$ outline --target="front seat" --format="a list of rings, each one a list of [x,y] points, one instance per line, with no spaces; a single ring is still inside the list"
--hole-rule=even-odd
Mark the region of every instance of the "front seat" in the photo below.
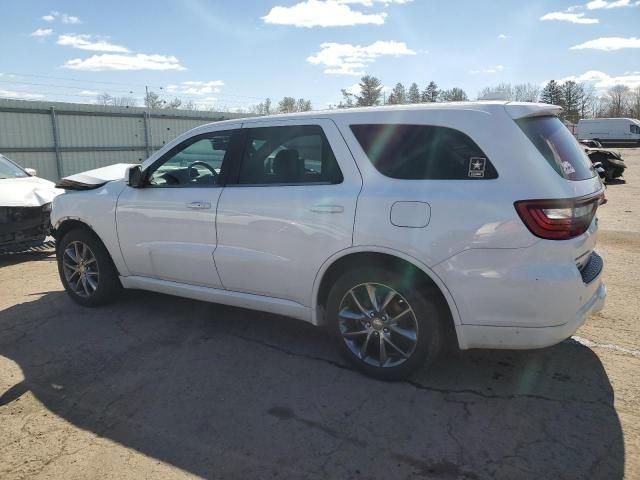
[[[273,161],[273,171],[276,183],[297,183],[302,179],[304,172],[304,160],[300,158],[297,149],[288,149],[286,150],[282,150],[277,153]]]

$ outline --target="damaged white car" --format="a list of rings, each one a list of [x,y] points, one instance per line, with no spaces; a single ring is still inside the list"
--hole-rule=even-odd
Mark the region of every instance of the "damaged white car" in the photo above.
[[[0,253],[10,251],[22,250],[42,244],[50,230],[50,219],[51,205],[54,197],[63,191],[56,189],[54,183],[36,176],[35,170],[21,167],[0,153]]]

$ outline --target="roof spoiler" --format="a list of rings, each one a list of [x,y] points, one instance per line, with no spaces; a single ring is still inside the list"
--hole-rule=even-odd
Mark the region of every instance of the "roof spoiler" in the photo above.
[[[551,115],[556,116],[562,111],[562,107],[555,105],[540,103],[514,102],[509,102],[505,104],[505,108],[508,114],[515,120],[523,118],[541,116],[547,116]]]

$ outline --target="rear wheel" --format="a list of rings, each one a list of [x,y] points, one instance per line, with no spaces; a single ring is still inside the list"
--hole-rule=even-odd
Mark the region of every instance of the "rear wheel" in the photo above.
[[[421,366],[432,363],[441,352],[444,341],[441,313],[434,295],[429,295],[428,290],[424,292],[417,291],[417,287],[396,273],[379,268],[366,268],[347,272],[341,276],[330,291],[327,306],[327,314],[341,354],[355,367],[366,374],[383,379],[402,379]]]
[[[84,306],[97,306],[113,301],[121,287],[116,270],[108,252],[97,236],[85,229],[74,229],[65,234],[58,244],[56,249],[59,275],[67,293],[75,302]]]

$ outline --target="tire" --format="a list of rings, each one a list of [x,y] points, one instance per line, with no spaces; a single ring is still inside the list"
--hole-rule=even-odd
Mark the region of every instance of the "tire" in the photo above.
[[[94,307],[113,302],[122,288],[120,283],[118,273],[106,248],[100,239],[92,232],[86,229],[80,228],[71,230],[62,237],[56,248],[56,254],[60,278],[65,289],[73,301],[83,306]],[[75,261],[74,257],[82,261],[79,263]],[[74,266],[77,273],[72,275]]]
[[[417,285],[398,273],[376,267],[368,267],[345,272],[336,282],[329,293],[326,310],[329,328],[335,338],[339,352],[354,367],[367,375],[384,380],[397,380],[405,378],[418,368],[433,363],[442,351],[445,343],[444,316],[437,297],[432,290],[418,291]],[[377,312],[373,314],[374,309],[370,294],[370,289],[377,304]],[[387,296],[392,296],[387,303]],[[383,359],[383,346],[385,351]]]

